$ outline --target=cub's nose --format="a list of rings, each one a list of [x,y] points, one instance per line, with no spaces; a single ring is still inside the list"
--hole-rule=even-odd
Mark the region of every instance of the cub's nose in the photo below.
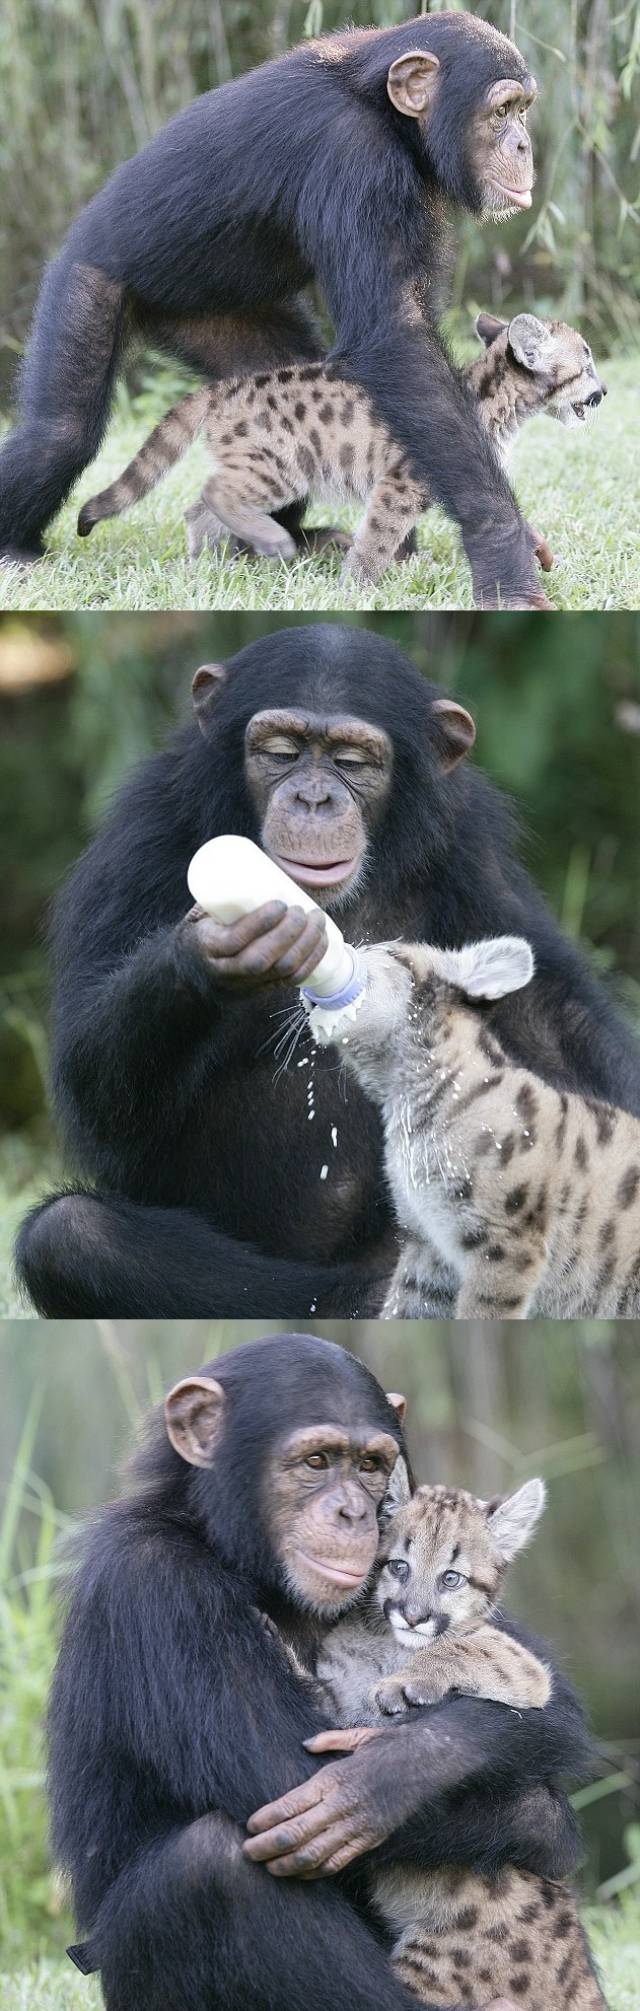
[[[601,387],[593,391],[585,401],[586,406],[590,408],[596,408],[602,401],[603,397],[607,395],[607,387],[603,385]]]

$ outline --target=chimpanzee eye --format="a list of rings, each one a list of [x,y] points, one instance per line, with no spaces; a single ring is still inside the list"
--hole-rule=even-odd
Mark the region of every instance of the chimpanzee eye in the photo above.
[[[323,1470],[327,1468],[329,1464],[328,1454],[319,1451],[308,1455],[305,1460],[305,1464],[314,1470]]]
[[[364,1455],[360,1462],[360,1470],[366,1472],[376,1472],[380,1471],[382,1462],[379,1456],[373,1455]]]
[[[259,751],[270,758],[290,761],[298,757],[299,750],[295,742],[281,735],[275,736],[265,741]]]
[[[464,1583],[463,1575],[453,1570],[449,1570],[442,1573],[439,1580],[440,1587],[444,1589],[452,1589]]]
[[[510,105],[505,103],[496,108],[496,116],[501,119],[508,118],[511,109]]]
[[[404,1582],[408,1579],[410,1567],[407,1561],[403,1559],[390,1559],[386,1567],[393,1576]]]

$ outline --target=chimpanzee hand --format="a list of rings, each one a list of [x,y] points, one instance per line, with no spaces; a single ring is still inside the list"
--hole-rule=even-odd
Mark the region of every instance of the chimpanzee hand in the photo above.
[[[380,1844],[412,1814],[415,1803],[415,1787],[411,1767],[401,1767],[398,1739],[403,1737],[401,1728],[389,1733],[377,1727],[324,1732],[305,1742],[307,1749],[317,1754],[327,1750],[349,1752],[350,1759],[322,1767],[312,1778],[277,1801],[253,1813],[247,1825],[249,1836],[243,1847],[245,1855],[275,1875],[311,1879],[336,1874],[356,1858]]]
[[[191,909],[180,926],[190,933],[220,985],[231,991],[247,991],[278,984],[303,983],[320,960],[327,945],[326,921],[321,911],[307,912],[279,901],[264,904],[235,923],[221,925],[196,905]]]

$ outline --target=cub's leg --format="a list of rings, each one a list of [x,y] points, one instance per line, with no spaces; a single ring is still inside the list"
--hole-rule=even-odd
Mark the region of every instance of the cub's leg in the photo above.
[[[402,1248],[379,1315],[383,1319],[448,1318],[453,1314],[456,1287],[453,1274],[442,1261],[428,1241],[419,1242],[411,1237]]]
[[[498,1230],[476,1249],[466,1262],[455,1308],[455,1319],[512,1320],[525,1319],[529,1316],[535,1293],[544,1275],[547,1260],[545,1246],[540,1236],[521,1237],[510,1247],[508,1227],[503,1240]]]
[[[243,469],[237,488],[228,471],[212,477],[203,490],[200,501],[224,526],[260,555],[288,560],[296,557],[296,544],[286,529],[270,516],[268,504],[274,505],[282,499],[278,494],[268,495],[266,483],[260,480],[258,494],[251,496],[252,483],[245,482]]]
[[[487,1625],[476,1629],[471,1635],[455,1640],[443,1635],[416,1651],[404,1669],[382,1681],[373,1692],[376,1706],[384,1715],[395,1715],[410,1706],[419,1707],[436,1702],[453,1691],[508,1704],[517,1709],[544,1708],[550,1697],[551,1683],[546,1666],[521,1643],[513,1640],[499,1629]]]
[[[361,586],[376,582],[395,556],[414,527],[422,506],[421,493],[407,477],[383,476],[375,485],[370,495],[364,518],[356,532],[353,544],[343,569],[343,580]]]
[[[215,554],[219,553],[220,546],[224,543],[230,544],[233,548],[239,548],[238,541],[231,538],[220,518],[215,516],[207,504],[205,493],[201,492],[195,503],[186,510],[184,519],[186,531],[188,556],[192,560],[196,561],[204,550],[208,550]]]
[[[392,1967],[419,2002],[446,2007],[480,2006],[502,1996],[532,2011],[607,2011],[571,1889],[509,1868],[491,1880],[471,1874],[449,1874],[450,1889],[447,1893],[447,1873],[435,1875],[442,1888],[440,1917],[449,1912],[439,1933],[426,1923],[407,1927],[393,1948]]]

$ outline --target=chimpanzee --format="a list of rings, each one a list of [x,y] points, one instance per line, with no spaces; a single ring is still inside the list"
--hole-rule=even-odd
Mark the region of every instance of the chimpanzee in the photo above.
[[[299,1333],[245,1344],[178,1384],[153,1416],[124,1498],[103,1509],[87,1530],[54,1680],[50,1714],[50,1776],[55,1856],[70,1877],[78,1923],[90,1940],[71,1951],[82,1968],[99,1968],[107,2011],[281,2011],[304,2004],[311,2011],[409,2011],[413,2000],[392,1975],[366,1908],[366,1852],[376,1848],[376,1864],[410,1858],[423,1864],[470,1863],[493,1871],[508,1861],[557,1880],[577,1862],[578,1833],[560,1784],[589,1768],[589,1743],[578,1704],[564,1676],[556,1674],[547,1708],[523,1713],[466,1696],[419,1711],[348,1756],[315,1768],[328,1739],[306,1679],[296,1674],[277,1634],[284,1637],[308,1671],[322,1632],[353,1603],[369,1577],[378,1545],[378,1510],[403,1442],[401,1397],[387,1397],[362,1362],[327,1341]],[[357,1873],[334,1880],[358,1859]]]
[[[98,1190],[50,1199],[27,1220],[18,1244],[20,1273],[39,1311],[47,1315],[298,1317],[311,1311],[351,1314],[375,1309],[395,1259],[377,1113],[353,1083],[346,1093],[329,1050],[313,1050],[310,1035],[278,1073],[274,1053],[283,1019],[323,948],[323,919],[272,903],[237,925],[221,927],[189,906],[186,877],[190,856],[203,841],[226,830],[251,836],[338,919],[348,940],[421,939],[452,947],[488,934],[523,933],[535,946],[536,978],[494,1007],[496,1031],[509,1052],[553,1082],[636,1109],[640,1104],[638,1051],[578,952],[563,939],[515,857],[509,811],[489,781],[460,762],[475,736],[470,714],[422,677],[387,640],[365,630],[330,624],[281,630],[244,648],[227,667],[204,666],[194,676],[195,721],[133,774],[59,901],[53,935],[57,993],[53,1080],[58,1116],[71,1159]]]
[[[478,601],[517,604],[548,605],[538,585],[531,541],[507,481],[438,335],[449,209],[500,218],[530,205],[533,167],[525,114],[537,88],[514,44],[474,15],[448,11],[389,28],[360,30],[323,37],[195,101],[110,179],[77,219],[43,284],[22,380],[22,422],[0,457],[0,544],[11,557],[33,558],[42,551],[42,531],[99,445],[122,352],[136,335],[210,376],[319,356],[318,337],[297,295],[315,279],[336,325],[339,369],[362,385],[408,455],[417,477],[460,524]]]

